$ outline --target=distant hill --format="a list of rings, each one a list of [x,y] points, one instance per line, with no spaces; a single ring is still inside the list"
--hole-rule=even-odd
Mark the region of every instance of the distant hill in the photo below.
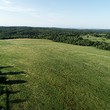
[[[91,36],[98,37],[102,38],[103,37],[107,39],[110,39],[110,30],[105,30],[99,29],[101,30],[95,29],[72,29],[56,28],[51,28],[35,27],[0,27],[0,39],[8,39],[25,38],[42,39],[47,39],[52,40],[56,42],[62,42],[70,44],[86,46],[92,46],[102,49],[106,50],[110,50],[110,43],[101,41],[95,41],[88,39],[84,39],[83,36],[89,36],[87,35]]]

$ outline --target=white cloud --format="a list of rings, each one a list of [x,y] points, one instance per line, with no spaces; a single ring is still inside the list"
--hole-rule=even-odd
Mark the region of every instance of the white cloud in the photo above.
[[[0,11],[13,12],[18,12],[22,13],[27,12],[35,12],[37,11],[31,8],[26,7],[24,6],[25,7],[21,6],[20,6],[16,4],[13,4],[15,3],[11,1],[13,0],[0,0]]]
[[[4,5],[8,4],[11,4],[11,0],[0,0],[2,4],[3,3]]]
[[[6,11],[9,12],[33,12],[34,10],[30,8],[17,7],[7,6],[0,6],[0,10]]]

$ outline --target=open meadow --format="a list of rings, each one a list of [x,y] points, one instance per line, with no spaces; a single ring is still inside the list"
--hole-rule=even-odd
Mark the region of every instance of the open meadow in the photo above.
[[[110,43],[110,39],[104,38],[106,37],[101,37],[89,36],[85,35],[87,36],[83,36],[83,39],[87,39],[91,41],[96,41],[103,42]]]
[[[0,85],[4,87],[5,86],[4,90],[8,90],[5,88],[9,88],[10,91],[4,93],[0,95],[0,106],[6,107],[10,110],[110,110],[110,51],[102,50],[98,49],[94,47],[78,46],[69,44],[61,43],[54,42],[50,40],[38,39],[12,39],[10,40],[0,40],[0,77],[4,76],[7,77],[7,83],[1,83]]]

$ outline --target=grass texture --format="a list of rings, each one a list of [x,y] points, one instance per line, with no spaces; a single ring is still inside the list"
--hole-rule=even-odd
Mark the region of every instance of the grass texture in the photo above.
[[[12,40],[0,40],[0,65],[1,69],[0,70],[3,75],[7,73],[8,80],[20,80],[9,84],[12,91],[19,91],[17,92],[13,92],[9,97],[9,105],[11,110],[110,110],[110,52],[108,51],[97,49],[93,47],[89,47],[79,46],[61,43],[57,43],[49,40],[27,39],[16,39]],[[5,102],[6,98],[5,94],[0,96],[0,105],[6,106]],[[15,73],[19,73],[23,70],[24,74],[13,74]],[[21,83],[23,79],[26,83]],[[1,86],[5,86],[2,83]]]

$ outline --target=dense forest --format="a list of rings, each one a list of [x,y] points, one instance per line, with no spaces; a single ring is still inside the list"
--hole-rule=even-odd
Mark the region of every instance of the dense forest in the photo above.
[[[99,48],[99,49],[110,50],[110,43],[109,43],[102,41],[92,41],[88,39],[83,39],[82,35],[83,36],[85,36],[85,35],[89,37],[91,35],[97,37],[103,37],[107,39],[110,39],[110,30],[99,30],[83,29],[71,29],[55,28],[45,28],[29,27],[0,27],[0,39],[9,39],[22,38],[26,38],[43,39],[47,39],[52,40],[58,42],[62,42],[70,44],[85,46],[93,46]]]

